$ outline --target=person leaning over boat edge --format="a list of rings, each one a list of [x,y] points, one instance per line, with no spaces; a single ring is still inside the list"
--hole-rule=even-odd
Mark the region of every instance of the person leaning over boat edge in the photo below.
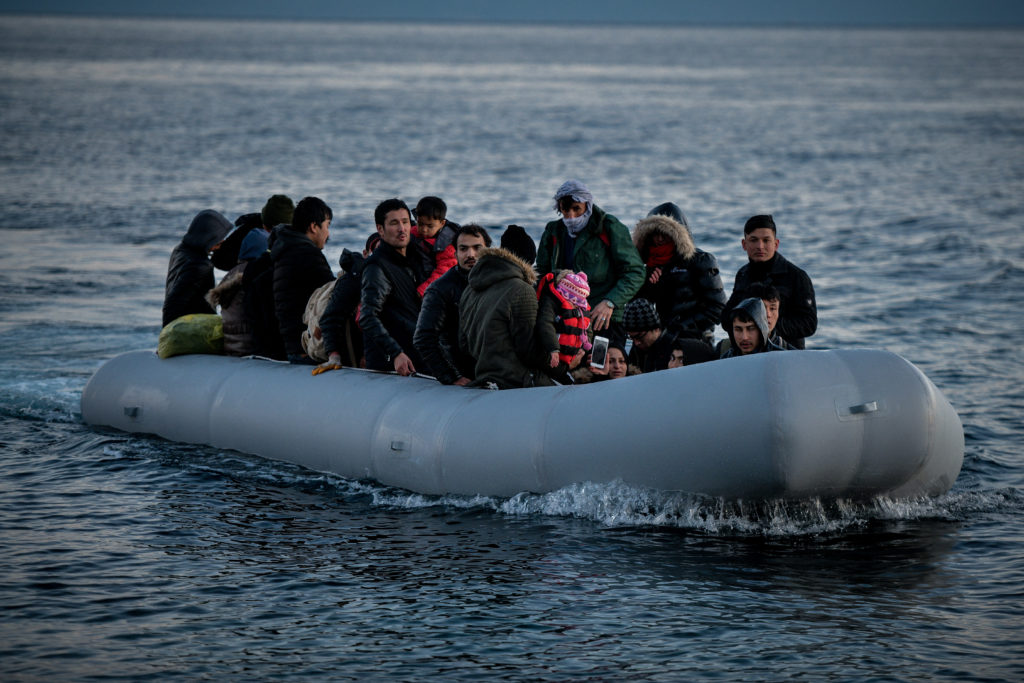
[[[192,220],[181,242],[173,249],[170,257],[165,287],[165,296],[162,309],[162,326],[186,314],[211,314],[215,313],[205,298],[206,293],[215,286],[214,267],[209,258],[210,250],[226,236],[233,225],[219,212],[207,209],[199,212]]]
[[[538,247],[537,268],[540,275],[566,269],[587,274],[591,293],[588,299],[591,307],[592,331],[624,345],[625,335],[621,322],[625,306],[636,294],[644,282],[646,271],[627,228],[618,219],[594,204],[593,196],[584,184],[577,180],[568,180],[556,191],[554,209],[562,215],[561,219],[547,223]]]
[[[392,198],[379,203],[374,212],[376,228],[381,237],[381,244],[366,260],[362,273],[360,323],[364,337],[364,351],[368,369],[387,371],[393,370],[404,377],[417,373],[417,366],[425,367],[412,342],[421,305],[416,289],[425,277],[419,256],[412,250],[419,249],[413,242],[410,210],[403,200]]]
[[[301,364],[314,364],[303,351],[301,336],[308,326],[302,320],[311,293],[334,278],[334,274],[322,251],[329,238],[329,227],[333,217],[330,207],[318,197],[306,197],[296,205],[291,226],[280,226],[275,231],[276,237],[270,250],[273,267],[273,289],[274,309],[288,361]]]
[[[413,339],[415,345],[431,374],[443,384],[468,385],[475,376],[475,360],[461,346],[459,335],[459,303],[468,283],[468,276],[477,262],[480,251],[491,246],[491,239],[486,230],[477,224],[467,224],[458,228],[455,240],[456,267],[449,270],[428,287],[424,296]]]
[[[736,274],[733,291],[722,314],[721,321],[726,333],[731,319],[728,314],[740,301],[752,297],[748,289],[754,282],[764,282],[775,287],[780,295],[779,319],[776,325],[776,332],[792,346],[797,349],[805,348],[805,338],[814,335],[817,325],[817,314],[813,284],[806,272],[791,263],[778,252],[779,243],[776,225],[771,215],[762,214],[753,216],[746,221],[741,245],[748,256],[748,263],[742,266]]]

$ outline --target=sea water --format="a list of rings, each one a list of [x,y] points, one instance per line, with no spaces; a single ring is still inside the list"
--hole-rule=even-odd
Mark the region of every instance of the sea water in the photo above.
[[[1017,31],[860,30],[363,24],[0,17],[0,672],[5,680],[387,679],[658,680],[716,679],[1011,680],[1024,678],[1022,306],[1024,302],[1024,33]],[[967,446],[963,472],[947,496],[910,501],[728,501],[585,482],[547,495],[520,494],[510,499],[424,496],[235,453],[90,428],[81,423],[78,397],[92,371],[118,352],[155,348],[168,256],[196,211],[213,207],[232,219],[259,208],[272,193],[322,196],[335,210],[327,259],[363,244],[380,199],[440,194],[457,222],[524,225],[535,238],[553,217],[551,194],[571,176],[589,184],[598,204],[630,225],[663,200],[681,205],[700,247],[717,255],[728,287],[744,256],[739,244],[746,217],[774,213],[784,254],[813,277],[821,322],[808,348],[881,347],[899,353],[924,370],[963,418]],[[587,405],[563,419],[587,443]],[[274,404],[270,390],[252,397],[254,411]],[[479,424],[481,453],[495,448]]]

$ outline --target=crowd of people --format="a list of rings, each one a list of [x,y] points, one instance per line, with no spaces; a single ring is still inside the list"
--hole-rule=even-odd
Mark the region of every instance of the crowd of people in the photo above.
[[[216,211],[200,211],[170,258],[163,311],[164,326],[187,313],[221,314],[225,351],[232,356],[256,355],[311,366],[314,375],[344,367],[429,375],[441,383],[498,389],[594,382],[750,354],[802,348],[818,326],[814,291],[809,275],[780,255],[777,227],[771,215],[755,215],[745,222],[741,244],[749,260],[737,271],[731,295],[727,297],[715,255],[697,248],[684,213],[672,202],[658,205],[631,230],[599,207],[586,185],[570,179],[555,191],[553,208],[559,217],[546,225],[537,244],[521,226],[509,225],[495,247],[488,230],[474,223],[460,225],[449,220],[443,199],[424,196],[412,211],[402,199],[386,199],[374,209],[375,227],[361,253],[343,249],[338,278],[323,255],[334,214],[322,199],[307,196],[296,204],[284,194],[270,197],[259,213],[244,214],[233,224]],[[715,328],[720,324],[728,337],[715,344]],[[228,272],[219,283],[214,283],[214,267]]]

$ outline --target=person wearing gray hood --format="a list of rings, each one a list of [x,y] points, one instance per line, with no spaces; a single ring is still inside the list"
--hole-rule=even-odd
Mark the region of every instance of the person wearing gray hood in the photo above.
[[[729,335],[731,347],[722,355],[722,359],[771,351],[781,351],[785,349],[771,341],[765,306],[762,300],[758,298],[749,298],[742,301],[729,312],[729,324],[726,329]]]
[[[186,314],[212,314],[216,312],[205,299],[206,293],[215,286],[214,267],[209,258],[210,250],[225,238],[233,226],[226,217],[214,210],[205,210],[198,213],[193,219],[183,239],[173,250],[170,258],[165,289],[165,297],[162,310],[162,326]]]

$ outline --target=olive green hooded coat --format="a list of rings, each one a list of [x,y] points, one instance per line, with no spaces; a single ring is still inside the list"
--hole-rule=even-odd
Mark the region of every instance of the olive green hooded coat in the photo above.
[[[535,285],[536,277],[530,265],[505,249],[491,248],[481,251],[477,262],[468,275],[468,283],[459,303],[461,345],[476,361],[476,378],[470,386],[485,386],[492,383],[503,389],[553,384],[541,370],[541,359],[534,340],[534,330],[538,307]]]

